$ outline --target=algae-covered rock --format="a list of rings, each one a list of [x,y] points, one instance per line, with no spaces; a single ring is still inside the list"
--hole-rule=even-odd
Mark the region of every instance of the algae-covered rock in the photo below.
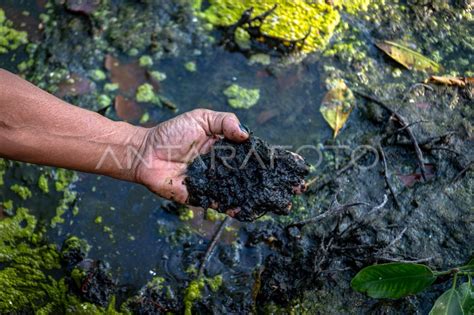
[[[319,50],[326,46],[340,21],[340,13],[344,11],[352,14],[366,10],[370,2],[369,0],[349,1],[345,0],[331,1],[280,0],[261,1],[259,0],[244,0],[240,1],[228,0],[210,0],[210,6],[198,15],[213,25],[224,27],[228,27],[238,22],[244,12],[253,7],[252,18],[271,10],[276,4],[276,9],[267,17],[264,20],[261,26],[261,31],[264,35],[289,41],[295,41],[306,37],[301,51],[307,53]]]
[[[243,109],[248,109],[253,106],[257,103],[260,97],[260,93],[259,89],[250,89],[244,88],[236,84],[233,84],[227,88],[223,93],[227,96],[229,105],[234,108]]]
[[[22,31],[18,31],[13,28],[13,23],[5,17],[5,13],[0,7],[0,55],[16,49],[21,45],[27,43],[28,41],[27,37],[27,33]]]

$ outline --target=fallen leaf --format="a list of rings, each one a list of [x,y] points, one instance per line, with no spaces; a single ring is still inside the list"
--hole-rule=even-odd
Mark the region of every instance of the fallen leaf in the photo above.
[[[432,83],[451,86],[455,86],[464,87],[468,84],[474,84],[474,78],[470,77],[462,77],[442,76],[432,76],[426,80],[425,79],[425,83]]]
[[[105,59],[105,68],[110,71],[111,82],[119,84],[119,91],[130,97],[134,96],[136,91],[139,86],[145,83],[151,83],[153,86],[155,91],[158,91],[159,87],[157,80],[150,80],[147,71],[144,67],[140,67],[138,60],[125,64],[121,64],[119,60],[111,55],[107,55]]]
[[[431,104],[426,102],[419,102],[414,105],[419,109],[426,110],[430,108],[431,106]]]
[[[74,12],[82,13],[88,15],[92,13],[97,9],[100,4],[100,0],[67,0],[66,3],[66,7],[69,11]]]
[[[139,106],[134,100],[130,100],[121,95],[118,95],[115,99],[115,109],[118,117],[123,120],[130,122],[131,121],[137,120],[141,117],[143,113],[143,109],[139,107]]]
[[[415,51],[396,43],[388,41],[384,41],[382,42],[377,42],[375,45],[393,59],[397,62],[405,67],[410,70],[416,70],[432,72],[439,72],[442,68],[439,64]]]
[[[404,186],[409,187],[409,188],[414,186],[416,182],[421,182],[423,181],[423,177],[421,173],[422,172],[417,171],[417,172],[410,174],[398,174],[397,176],[403,184]],[[432,164],[425,164],[426,177],[427,181],[435,176],[435,166]]]
[[[69,78],[63,81],[58,85],[58,89],[55,94],[57,97],[61,98],[65,96],[77,96],[86,94],[92,92],[92,85],[90,80],[81,76],[77,74],[71,74]]]
[[[342,80],[338,80],[333,84],[333,88],[326,94],[321,104],[320,111],[324,118],[328,123],[334,131],[334,139],[338,134],[339,130],[343,127],[349,116],[355,104],[355,100],[354,96],[352,92]]]
[[[257,123],[260,125],[265,123],[275,117],[279,115],[279,110],[275,109],[271,109],[263,111],[257,116]]]

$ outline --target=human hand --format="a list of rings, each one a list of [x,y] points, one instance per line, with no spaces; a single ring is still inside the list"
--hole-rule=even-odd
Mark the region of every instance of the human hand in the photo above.
[[[135,176],[135,181],[144,185],[153,192],[164,198],[184,204],[188,198],[188,193],[184,181],[188,164],[197,156],[209,152],[213,144],[222,136],[237,143],[244,141],[249,137],[248,133],[241,128],[239,121],[235,114],[201,109],[196,109],[173,118],[147,130],[137,155],[132,163]]]

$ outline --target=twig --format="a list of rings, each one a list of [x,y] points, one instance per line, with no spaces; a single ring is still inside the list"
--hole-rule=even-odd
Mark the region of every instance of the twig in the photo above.
[[[450,152],[459,156],[465,156],[462,153],[456,150],[449,148],[437,146],[433,146],[428,148],[430,149],[428,150],[442,150]]]
[[[366,151],[353,159],[349,162],[343,167],[336,172],[335,176],[332,177],[321,182],[314,190],[318,190],[333,181],[337,178],[343,173],[350,169],[351,168],[362,158],[367,154],[370,152]],[[315,176],[307,182],[307,187],[308,187],[314,184],[318,180],[318,176]]]
[[[395,192],[389,180],[389,175],[387,161],[385,156],[385,152],[380,144],[378,144],[378,149],[381,155],[384,168],[384,176],[385,182],[391,194],[398,209],[398,210],[402,210],[401,204],[399,202]]]
[[[382,249],[377,252],[376,255],[381,255],[385,253],[398,242],[399,242],[407,230],[409,228],[405,227],[389,244]]]
[[[418,263],[427,262],[433,259],[435,257],[429,257],[420,259],[412,260],[403,260],[395,258],[385,257],[379,257],[380,260],[383,260],[392,262],[409,263]]]
[[[468,165],[455,176],[450,183],[450,185],[454,183],[460,179],[465,173],[467,173],[474,164],[474,161],[472,161],[468,163]]]
[[[421,120],[413,122],[409,124],[408,124],[405,126],[396,130],[397,133],[401,132],[408,128],[421,123],[430,122],[429,120]]]
[[[331,216],[344,212],[349,209],[356,206],[365,205],[367,206],[368,204],[364,202],[356,202],[354,203],[346,204],[338,207],[332,208],[314,217],[301,221],[293,223],[290,224],[286,226],[287,229],[291,227],[301,227],[305,225],[315,223],[320,221],[330,216]]]
[[[372,215],[379,211],[381,209],[385,206],[388,200],[388,198],[386,194],[384,196],[384,200],[380,204],[373,207],[370,211],[365,214],[364,215],[363,219],[348,226],[346,229],[339,233],[338,237],[342,237],[343,235],[356,229],[363,225],[366,225],[373,221]]]
[[[425,181],[427,180],[426,175],[426,170],[425,170],[423,154],[419,146],[418,142],[409,126],[404,117],[392,109],[387,105],[381,101],[371,96],[361,92],[354,90],[353,92],[358,95],[380,106],[389,112],[397,119],[402,127],[406,127],[405,130],[413,145],[417,158],[419,166],[422,176]]]
[[[230,223],[232,218],[230,217],[226,217],[216,231],[206,251],[205,255],[202,260],[199,270],[198,275],[198,279],[202,278],[207,262],[211,256],[214,249],[221,235],[225,228]]]

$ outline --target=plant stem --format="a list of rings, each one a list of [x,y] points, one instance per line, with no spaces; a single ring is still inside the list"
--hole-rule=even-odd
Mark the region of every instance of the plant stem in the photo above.
[[[458,274],[456,272],[454,275],[452,287],[453,290],[456,289],[456,285],[457,279]]]

